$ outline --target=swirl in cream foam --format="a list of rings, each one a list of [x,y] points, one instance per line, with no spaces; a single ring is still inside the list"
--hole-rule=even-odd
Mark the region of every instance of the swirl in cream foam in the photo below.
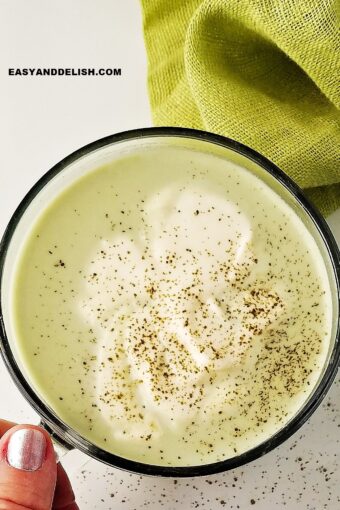
[[[91,322],[100,341],[98,348],[98,361],[102,368],[97,375],[97,398],[103,414],[113,426],[116,438],[135,439],[151,434],[155,437],[162,433],[164,427],[178,428],[186,425],[209,399],[213,399],[221,376],[227,369],[232,382],[232,371],[242,360],[251,346],[254,358],[262,334],[268,325],[272,325],[283,310],[282,300],[276,291],[263,288],[250,278],[253,268],[258,262],[252,251],[252,230],[248,218],[232,203],[207,193],[203,195],[191,190],[180,191],[167,187],[147,202],[143,211],[143,228],[136,239],[130,239],[128,234],[113,235],[111,241],[103,240],[98,250],[91,258],[91,270],[94,277],[89,280],[87,299],[82,302],[82,311]]]

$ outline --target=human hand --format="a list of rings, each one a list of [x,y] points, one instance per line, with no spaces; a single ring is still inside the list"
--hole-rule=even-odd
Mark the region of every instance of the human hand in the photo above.
[[[0,420],[0,510],[80,510],[75,501],[75,497],[69,480],[61,464],[57,464],[53,445],[49,434],[44,430],[38,427],[29,425],[16,425],[11,422]]]

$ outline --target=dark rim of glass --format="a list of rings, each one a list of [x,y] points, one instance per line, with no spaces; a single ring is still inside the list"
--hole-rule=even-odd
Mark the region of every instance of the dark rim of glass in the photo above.
[[[20,392],[38,413],[53,432],[54,436],[70,448],[77,448],[96,459],[114,467],[137,473],[165,477],[183,477],[204,476],[214,474],[232,469],[259,458],[282,443],[302,426],[320,404],[336,375],[340,357],[340,325],[338,320],[335,343],[323,376],[310,398],[294,417],[280,430],[261,444],[237,456],[213,463],[193,466],[173,467],[153,465],[134,461],[112,454],[92,444],[60,420],[38,396],[25,379],[15,360],[6,334],[0,299],[0,350],[6,366]],[[337,287],[338,300],[340,305],[340,254],[335,240],[325,220],[307,198],[302,191],[288,176],[269,160],[250,148],[234,140],[207,132],[187,128],[167,127],[158,127],[154,128],[143,128],[119,133],[100,139],[77,150],[62,160],[40,178],[23,199],[15,211],[6,229],[0,244],[0,298],[2,289],[3,270],[6,256],[13,234],[26,209],[35,197],[52,178],[73,162],[90,153],[105,146],[124,141],[149,137],[181,137],[209,142],[227,148],[248,158],[267,171],[291,193],[313,221],[323,239],[332,263]]]

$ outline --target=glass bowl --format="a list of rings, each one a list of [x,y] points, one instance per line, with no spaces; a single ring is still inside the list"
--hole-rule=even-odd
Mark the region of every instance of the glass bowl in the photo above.
[[[42,422],[56,440],[67,448],[77,448],[94,458],[115,467],[133,472],[157,476],[189,477],[213,474],[231,469],[249,462],[263,455],[279,445],[293,434],[311,415],[323,399],[337,372],[340,355],[339,306],[339,289],[340,259],[338,247],[325,221],[301,190],[289,177],[270,161],[253,150],[233,140],[206,132],[189,129],[165,127],[141,129],[116,134],[91,143],[69,155],[50,170],[34,185],[21,202],[11,218],[1,242],[0,253],[1,298],[0,305],[0,349],[5,363],[13,379],[19,390],[41,417]],[[235,162],[256,175],[268,185],[295,210],[316,242],[321,252],[331,285],[333,308],[333,322],[330,345],[327,359],[317,383],[312,393],[295,415],[279,431],[257,446],[237,456],[219,462],[193,466],[172,467],[152,465],[131,460],[110,453],[94,445],[63,422],[36,391],[20,358],[10,317],[10,300],[11,284],[15,270],[16,256],[25,237],[41,212],[54,197],[85,173],[140,148],[163,143],[184,147],[191,150],[216,155],[228,161]]]

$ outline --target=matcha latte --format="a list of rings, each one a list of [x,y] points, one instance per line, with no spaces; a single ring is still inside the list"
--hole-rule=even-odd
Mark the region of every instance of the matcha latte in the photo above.
[[[324,367],[329,349],[332,315],[331,291],[323,259],[316,243],[294,210],[274,191],[253,173],[221,157],[169,144],[150,145],[91,171],[73,181],[41,211],[20,249],[12,295],[13,322],[20,356],[33,385],[44,400],[64,422],[92,443],[120,456],[145,463],[168,466],[190,466],[211,463],[233,457],[260,444],[284,426],[298,411],[312,393]]]

